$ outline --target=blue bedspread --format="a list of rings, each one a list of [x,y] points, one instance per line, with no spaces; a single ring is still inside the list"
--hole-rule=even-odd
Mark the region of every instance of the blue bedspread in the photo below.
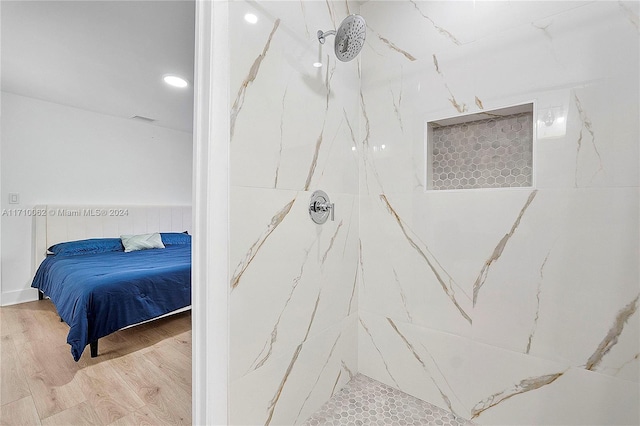
[[[37,271],[32,284],[50,298],[56,307],[59,315],[70,327],[67,341],[70,345],[74,360],[78,361],[87,345],[92,342],[124,327],[151,319],[191,304],[191,245],[172,245],[162,249],[139,250],[127,253],[120,251],[72,256],[49,256],[42,263]]]

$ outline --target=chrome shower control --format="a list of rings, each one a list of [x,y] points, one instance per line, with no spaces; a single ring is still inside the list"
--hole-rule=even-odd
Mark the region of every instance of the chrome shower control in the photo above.
[[[315,223],[320,224],[324,224],[327,220],[330,214],[332,222],[334,219],[334,203],[331,203],[329,197],[324,191],[318,190],[312,194],[309,206],[309,214],[311,218]]]

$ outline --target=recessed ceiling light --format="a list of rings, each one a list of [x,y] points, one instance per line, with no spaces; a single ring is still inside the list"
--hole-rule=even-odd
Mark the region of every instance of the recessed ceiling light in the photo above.
[[[320,62],[314,62],[313,65],[313,67],[319,68],[323,66],[324,65]]]
[[[173,75],[165,75],[163,78],[164,82],[172,86],[176,87],[183,88],[188,86],[188,82],[184,79],[180,77]]]
[[[258,19],[258,17],[254,14],[250,13],[246,13],[244,17],[245,20],[250,23],[253,24],[257,23]]]

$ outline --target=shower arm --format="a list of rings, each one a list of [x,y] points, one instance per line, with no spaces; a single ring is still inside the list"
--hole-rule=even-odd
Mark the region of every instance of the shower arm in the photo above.
[[[324,44],[326,40],[325,39],[326,36],[330,35],[334,35],[338,32],[335,30],[331,30],[324,32],[322,30],[318,30],[317,35],[318,41],[322,44]]]
[[[317,37],[320,44],[324,44],[328,35],[335,35],[334,46],[334,52],[338,60],[344,62],[348,62],[354,59],[362,49],[366,36],[366,21],[359,15],[354,14],[346,17],[337,29],[324,32],[321,30],[317,31]]]

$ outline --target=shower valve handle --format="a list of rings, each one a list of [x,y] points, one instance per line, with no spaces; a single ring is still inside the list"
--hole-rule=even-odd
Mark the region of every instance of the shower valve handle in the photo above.
[[[321,191],[315,191],[312,195],[309,205],[309,214],[311,218],[315,223],[319,224],[323,224],[327,220],[330,214],[331,221],[334,221],[335,214],[334,216],[335,207],[334,203],[331,203],[328,196],[325,192]]]
[[[312,210],[317,213],[330,211],[331,215],[331,220],[334,221],[334,203],[315,201],[312,205]]]

